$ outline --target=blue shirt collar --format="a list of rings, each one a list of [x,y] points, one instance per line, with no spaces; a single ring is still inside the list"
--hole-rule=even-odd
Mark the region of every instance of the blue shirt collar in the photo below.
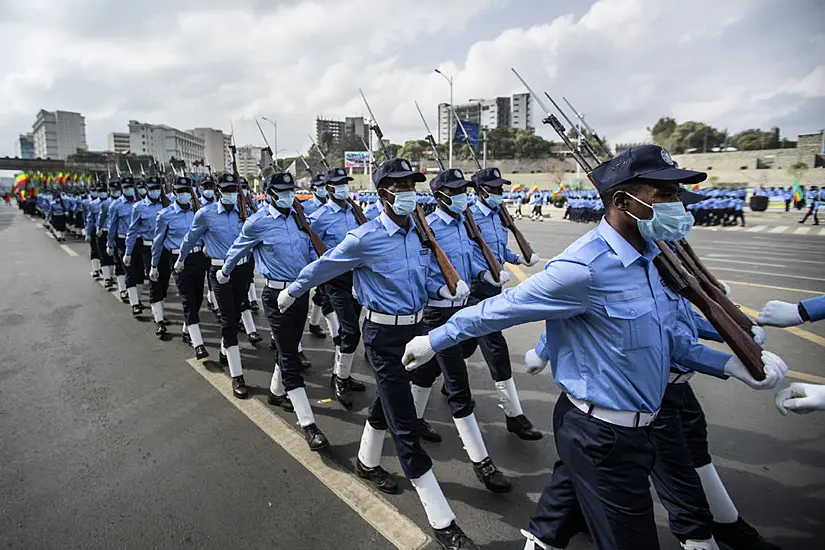
[[[329,208],[332,212],[336,213],[339,212],[344,209],[342,208],[332,200],[328,199],[327,204],[326,202],[327,208]]]
[[[386,214],[383,210],[379,216],[379,219],[387,232],[391,237],[397,232],[403,230]],[[411,228],[414,227],[414,223],[410,219]]]
[[[491,213],[495,212],[480,200],[482,199],[479,198],[476,203],[481,213],[486,217],[488,217]]]
[[[224,214],[228,215],[230,211],[226,211],[225,206],[222,202],[216,200],[215,206],[216,210],[219,215]],[[240,213],[237,201],[234,205],[232,210],[240,214]],[[242,200],[242,196],[239,192],[238,200]]]
[[[647,242],[645,250],[642,255],[616,231],[607,221],[604,216],[597,228],[598,232],[617,255],[625,268],[632,264],[641,257],[644,257],[651,262],[659,253],[658,248],[655,244]]]
[[[458,223],[459,220],[457,220],[451,216],[439,207],[438,206],[435,210],[436,215],[447,224],[449,225],[452,223]]]
[[[282,212],[277,209],[274,205],[270,204],[268,206],[268,211],[270,216],[274,219],[284,216]],[[294,208],[290,208],[290,213],[294,212]]]
[[[173,203],[173,208],[176,213],[179,213],[184,211],[181,207],[179,202],[176,200],[174,200]]]

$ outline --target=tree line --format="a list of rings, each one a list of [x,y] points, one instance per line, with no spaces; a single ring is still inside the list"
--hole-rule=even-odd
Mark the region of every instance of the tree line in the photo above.
[[[754,150],[789,148],[796,148],[796,142],[781,137],[779,127],[774,127],[767,131],[759,129],[747,129],[731,135],[726,128],[721,130],[702,122],[690,121],[679,123],[672,117],[661,117],[653,126],[647,128],[651,135],[653,142],[667,149],[673,154],[696,152],[711,152],[715,149],[722,150],[732,147],[743,151]]]

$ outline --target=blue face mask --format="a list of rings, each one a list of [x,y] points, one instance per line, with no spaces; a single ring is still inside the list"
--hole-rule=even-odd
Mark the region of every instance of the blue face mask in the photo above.
[[[128,187],[122,189],[123,195],[126,197],[134,197],[135,193],[135,192],[134,188]]]
[[[158,189],[150,189],[152,190],[148,190],[148,195],[150,199],[156,200],[160,197],[161,191]]]
[[[192,196],[192,194],[188,192],[178,192],[176,195],[176,199],[179,204],[184,205],[189,204],[191,200]]]
[[[215,198],[215,190],[211,189],[204,189],[202,192],[204,198],[211,199]]]
[[[323,199],[327,198],[328,194],[326,188],[322,187],[318,187],[315,191],[315,195],[319,198]]]
[[[349,184],[346,183],[342,184],[335,184],[334,187],[333,198],[340,200],[346,200],[349,196]]]
[[[295,195],[293,191],[278,191],[277,194],[278,198],[274,202],[275,206],[286,209],[291,207],[293,203]]]
[[[265,200],[267,204],[273,204],[273,202],[271,196],[267,194],[266,196],[265,194]]]
[[[395,201],[391,205],[392,210],[398,215],[403,216],[411,214],[415,210],[417,203],[417,195],[415,191],[394,193],[387,191],[395,197]]]
[[[238,192],[225,192],[221,194],[221,203],[225,205],[233,205],[237,202]]]
[[[468,202],[468,198],[466,193],[462,193],[458,195],[449,196],[442,193],[444,196],[448,196],[452,202],[450,205],[446,205],[449,210],[455,213],[461,213],[465,211],[467,207]]]
[[[117,190],[115,190],[111,192],[111,196],[114,198],[120,198],[121,194],[121,191]]]
[[[143,188],[138,188],[138,192],[141,197],[146,197],[148,193],[147,194],[147,189]]]
[[[503,196],[496,194],[488,193],[486,197],[484,197],[484,201],[492,208],[497,208],[502,204],[503,200]]]
[[[242,187],[242,191],[244,196],[248,196],[249,192],[249,189],[243,188]]]
[[[650,205],[627,193],[633,199],[653,210],[653,217],[648,220],[640,219],[628,211],[627,214],[635,219],[641,235],[644,240],[649,242],[664,241],[677,241],[683,239],[693,227],[694,221],[693,215],[686,211],[681,201],[662,203],[657,203]]]

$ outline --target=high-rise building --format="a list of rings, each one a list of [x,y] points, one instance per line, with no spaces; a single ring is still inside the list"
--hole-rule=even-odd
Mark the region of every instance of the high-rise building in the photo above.
[[[318,144],[322,144],[322,135],[325,133],[329,133],[332,137],[332,143],[339,144],[345,132],[345,122],[317,117],[316,120],[316,135],[315,139]]]
[[[32,133],[28,133],[26,134],[20,134],[18,138],[15,142],[15,157],[22,159],[35,159],[35,153],[34,142]]]
[[[128,132],[109,132],[107,140],[108,145],[107,150],[112,152],[123,153],[130,151],[130,137]]]
[[[227,172],[231,171],[231,155],[229,147],[231,140],[230,136],[225,134],[222,130],[218,130],[210,128],[196,128],[188,132],[204,141],[204,161],[208,165],[216,172],[222,171]]]
[[[529,93],[521,93],[512,95],[512,118],[511,127],[535,132],[535,126],[533,120],[533,113],[532,98]]]
[[[176,160],[183,160],[190,166],[195,162],[204,161],[204,140],[191,133],[182,131],[166,125],[157,125],[130,120],[129,125],[129,151],[135,154],[144,154],[153,156],[159,163],[167,164],[173,156]]]
[[[61,111],[52,112],[41,110],[37,115],[33,128],[34,153],[36,157],[64,160],[71,154],[88,150],[85,131],[85,119],[80,113]]]
[[[246,145],[237,148],[236,153],[237,168],[240,175],[248,178],[257,176],[261,171],[262,148],[250,145]]]

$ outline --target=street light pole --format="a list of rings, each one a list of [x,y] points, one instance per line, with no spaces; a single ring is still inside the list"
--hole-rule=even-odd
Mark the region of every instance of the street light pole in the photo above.
[[[438,68],[433,71],[439,74],[447,80],[450,88],[450,109],[448,115],[449,146],[449,168],[452,168],[453,164],[453,138],[454,132],[452,116],[453,108],[453,81],[452,77],[448,77],[442,73]]]
[[[278,166],[278,156],[277,158],[278,150],[278,144],[277,121],[271,120],[264,116],[261,116],[262,119],[268,122],[273,125],[274,139],[273,162]]]

